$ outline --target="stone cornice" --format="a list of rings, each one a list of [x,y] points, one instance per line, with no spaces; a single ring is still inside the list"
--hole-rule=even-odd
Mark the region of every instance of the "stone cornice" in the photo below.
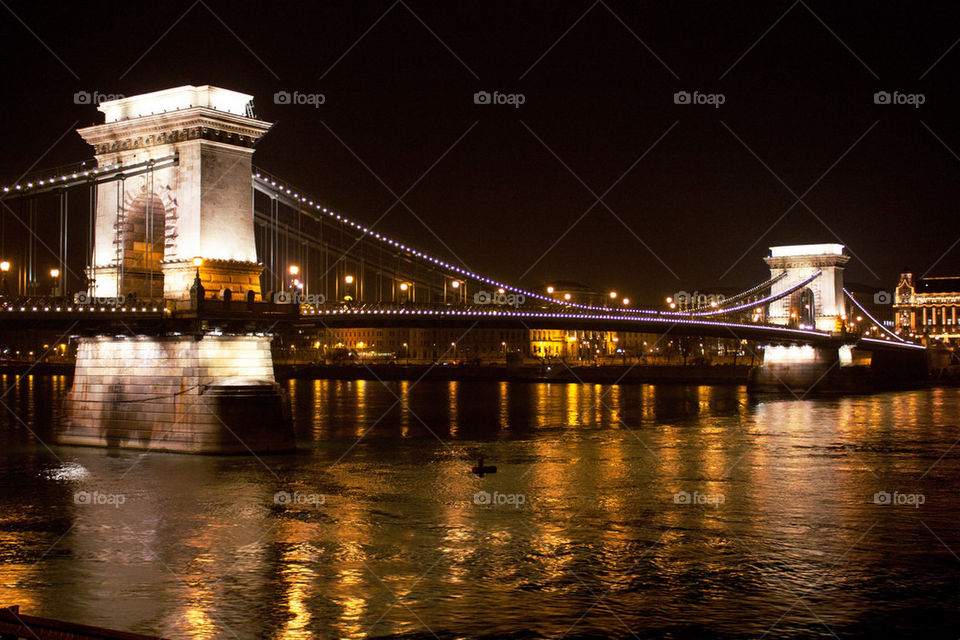
[[[813,255],[811,256],[780,256],[776,257],[768,256],[763,259],[771,268],[789,269],[794,268],[813,268],[834,267],[841,268],[850,260],[850,256],[846,255]]]
[[[167,145],[194,139],[211,140],[247,148],[251,148],[261,136],[268,131],[272,123],[202,107],[194,107],[187,109],[97,125],[77,130],[84,140],[94,147],[96,155],[161,145]]]

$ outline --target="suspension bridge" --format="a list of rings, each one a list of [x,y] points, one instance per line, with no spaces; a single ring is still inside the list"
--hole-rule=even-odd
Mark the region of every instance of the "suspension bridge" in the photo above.
[[[768,345],[758,384],[790,388],[830,377],[832,368],[849,364],[851,349],[874,354],[873,362],[916,362],[923,349],[890,331],[844,288],[843,271],[849,257],[841,244],[774,246],[767,258],[770,278],[733,296],[675,310],[605,304],[511,285],[428,253],[322,204],[321,200],[252,164],[254,146],[272,125],[255,117],[251,96],[212,86],[187,86],[100,104],[106,122],[77,131],[94,149],[93,160],[32,174],[2,188],[0,330],[49,329],[73,335],[78,343],[76,373],[67,408],[68,422],[59,440],[64,443],[212,452],[285,450],[293,446],[288,426],[261,427],[283,415],[282,398],[273,378],[268,335],[279,327],[317,328],[414,327],[560,329],[709,336],[757,341]],[[845,318],[848,299],[876,328],[871,337],[852,331]]]

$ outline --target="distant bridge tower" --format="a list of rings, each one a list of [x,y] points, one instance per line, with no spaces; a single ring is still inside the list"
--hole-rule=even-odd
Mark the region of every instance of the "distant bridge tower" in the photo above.
[[[272,125],[247,115],[252,96],[208,85],[181,87],[100,103],[106,122],[77,131],[94,148],[98,165],[132,165],[177,155],[177,164],[166,163],[162,168],[141,170],[127,179],[99,184],[97,192],[93,263],[88,267],[89,294],[103,298],[136,293],[139,298],[186,299],[196,274],[195,258],[202,258],[201,279],[207,290],[227,289],[260,292],[260,274],[255,243],[251,179],[253,145]]]
[[[845,314],[843,267],[851,257],[843,253],[844,246],[840,244],[809,244],[771,247],[771,254],[764,259],[770,268],[772,278],[786,271],[787,275],[772,285],[770,295],[775,295],[791,288],[813,276],[819,270],[821,275],[799,290],[769,304],[768,318],[771,323],[796,327],[802,326],[830,332],[839,332],[840,321]]]

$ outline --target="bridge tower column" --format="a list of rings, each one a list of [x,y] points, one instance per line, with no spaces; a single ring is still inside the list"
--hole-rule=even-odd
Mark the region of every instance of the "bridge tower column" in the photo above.
[[[98,166],[138,164],[177,155],[177,163],[157,169],[140,169],[125,179],[98,185],[93,260],[87,271],[91,296],[113,298],[134,293],[140,298],[187,299],[196,273],[195,258],[203,258],[199,276],[208,292],[230,287],[233,292],[254,290],[259,297],[262,267],[258,264],[255,242],[251,179],[253,146],[272,124],[252,117],[247,109],[253,96],[212,86],[187,86],[100,103],[99,110],[105,114],[105,123],[81,129],[77,132],[94,148]]]
[[[251,117],[249,95],[210,86],[187,86],[99,104],[107,122],[78,131],[95,149],[98,165],[136,166],[123,179],[98,185],[93,263],[88,268],[89,292],[91,296],[188,300],[197,272],[206,292],[229,288],[237,299],[252,291],[259,297],[261,269],[256,254],[251,175],[253,146],[271,124]],[[293,450],[294,435],[282,392],[275,381],[269,336],[247,331],[204,333],[201,316],[194,331],[149,335],[92,335],[79,337],[74,381],[66,401],[66,418],[56,437],[61,444],[200,453],[252,453]],[[176,164],[164,159],[176,155]]]
[[[843,244],[810,244],[771,247],[771,254],[764,259],[770,268],[771,278],[786,272],[786,276],[771,285],[771,296],[781,293],[808,279],[818,271],[823,272],[805,287],[770,303],[768,313],[768,322],[788,326],[803,326],[833,333],[839,331],[840,323],[845,316],[844,285],[844,266],[851,258],[843,253]]]

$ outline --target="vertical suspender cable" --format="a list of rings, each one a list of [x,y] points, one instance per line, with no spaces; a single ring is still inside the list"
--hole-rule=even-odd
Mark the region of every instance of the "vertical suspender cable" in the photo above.
[[[95,285],[95,272],[96,268],[95,261],[95,239],[97,196],[99,183],[93,182],[90,187],[89,202],[89,226],[87,242],[87,249],[89,269],[87,292],[91,297],[96,296]]]
[[[147,271],[147,284],[145,297],[148,299],[153,299],[152,279],[153,271],[153,249],[154,235],[152,203],[153,197],[153,166],[151,161],[147,179],[148,186],[146,190],[146,253],[145,267]]]

